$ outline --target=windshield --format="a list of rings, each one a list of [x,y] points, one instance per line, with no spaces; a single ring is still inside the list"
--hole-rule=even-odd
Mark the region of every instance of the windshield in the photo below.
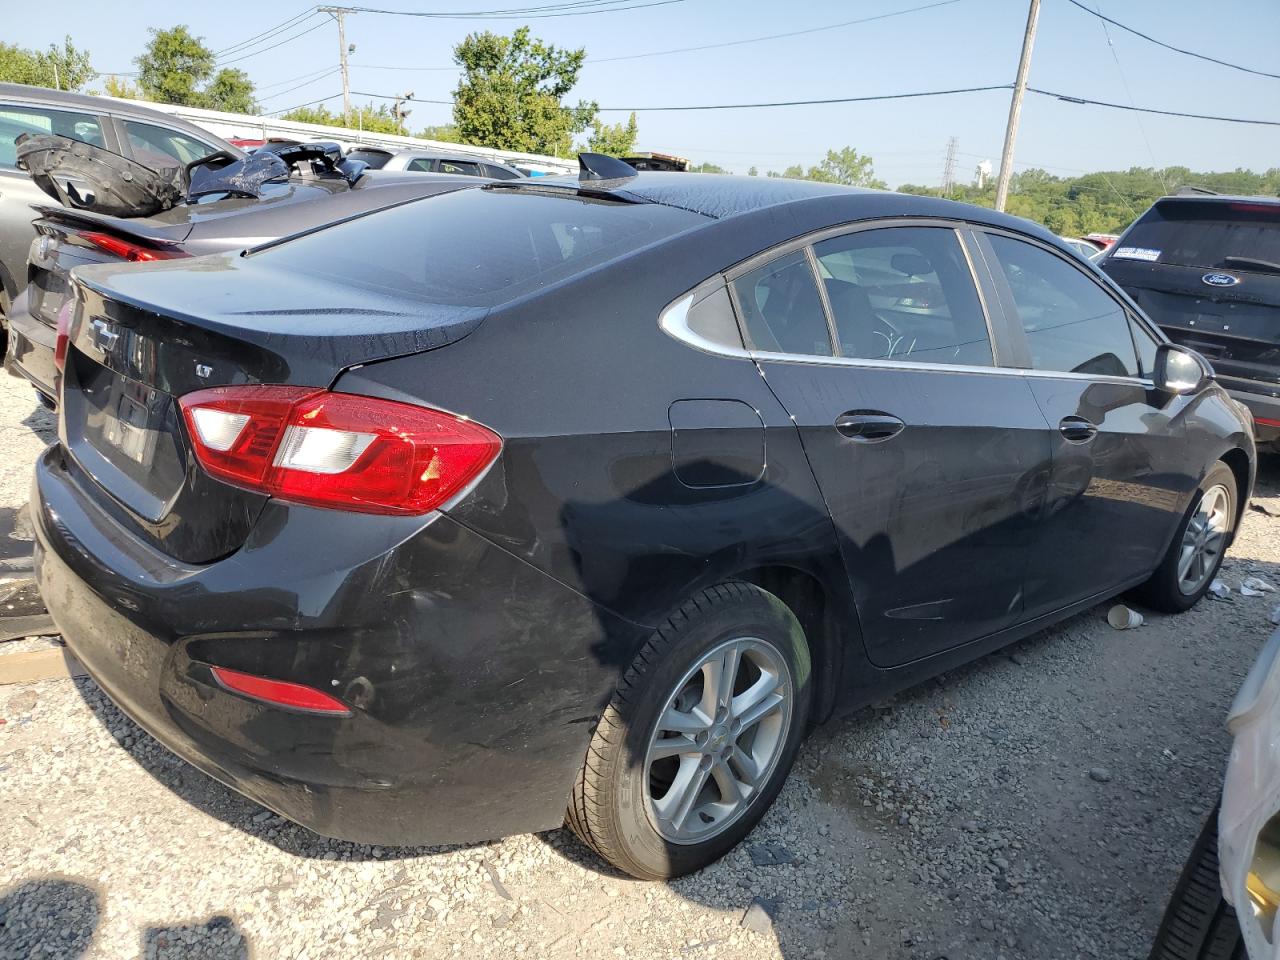
[[[1111,255],[1116,259],[1137,259],[1153,262],[1244,271],[1275,272],[1274,264],[1280,264],[1280,203],[1237,201],[1170,200],[1158,203],[1141,218]]]

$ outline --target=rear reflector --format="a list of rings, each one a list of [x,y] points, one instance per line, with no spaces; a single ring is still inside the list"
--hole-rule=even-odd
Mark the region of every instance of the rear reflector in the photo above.
[[[56,335],[54,360],[55,368],[60,372],[64,370],[69,342],[70,327],[74,311],[75,300],[69,297],[63,303],[59,309],[56,319]]]
[[[384,514],[422,514],[438,508],[489,468],[501,450],[502,439],[479,423],[442,411],[374,398],[290,386],[258,385],[214,388],[182,396],[180,403],[198,461],[208,473],[229,483],[286,500],[326,508]]]
[[[97,247],[130,262],[144,262],[189,257],[186,252],[179,250],[147,247],[115,235],[101,232],[83,231],[77,235]]]
[[[352,712],[348,706],[325,692],[304,685],[262,677],[220,667],[212,666],[211,672],[219,684],[226,689],[266,703],[292,709],[337,716],[350,716]]]

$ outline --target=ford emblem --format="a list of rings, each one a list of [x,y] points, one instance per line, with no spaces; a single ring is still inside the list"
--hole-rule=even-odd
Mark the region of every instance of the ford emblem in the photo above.
[[[1234,286],[1240,282],[1238,277],[1229,274],[1216,272],[1205,274],[1202,278],[1202,282],[1210,286],[1223,287]]]

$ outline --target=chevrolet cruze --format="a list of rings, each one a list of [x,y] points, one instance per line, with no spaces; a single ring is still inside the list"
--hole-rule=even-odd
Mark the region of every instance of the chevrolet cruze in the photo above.
[[[579,179],[494,182],[399,206],[245,253],[80,269],[59,319],[60,437],[38,461],[33,499],[39,584],[67,644],[118,706],[180,756],[260,803],[323,835],[379,845],[460,842],[568,824],[605,859],[639,878],[679,876],[721,856],[750,830],[779,792],[807,729],[1132,588],[1158,610],[1186,610],[1204,594],[1231,540],[1254,479],[1252,424],[1195,353],[1170,343],[1115,285],[1043,230],[1025,221],[948,201],[788,180],[645,173],[587,156]]]

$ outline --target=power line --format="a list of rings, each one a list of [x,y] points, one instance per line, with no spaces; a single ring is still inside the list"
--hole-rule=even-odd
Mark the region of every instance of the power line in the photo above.
[[[597,107],[597,112],[650,112],[673,111],[728,110],[807,105],[820,105],[909,99],[1009,89],[1011,84],[996,85],[896,94],[786,101],[728,104],[625,107]],[[455,101],[418,98],[408,98],[416,102],[452,106]],[[355,92],[354,95],[384,99],[396,99],[395,95]],[[564,106],[560,109],[571,110],[577,107]]]
[[[538,19],[625,11],[685,2],[687,0],[650,0],[646,3],[633,0],[581,0],[581,2],[501,10],[462,12],[438,12],[394,10],[356,6],[346,8],[354,12],[414,17],[432,19]]]
[[[266,96],[262,99],[269,100],[290,93],[340,72],[340,68],[336,67],[332,67],[319,76],[313,77],[297,85]]]
[[[326,66],[319,70],[289,78],[270,84],[257,86],[257,91],[272,89],[276,87],[310,78],[316,78],[338,68],[331,66]]]
[[[882,20],[944,6],[959,2],[961,0],[941,0],[935,2],[882,14],[810,28],[782,33],[738,40],[703,45],[603,58],[588,58],[585,62],[589,64],[596,64],[631,60],[650,57],[751,44],[771,40],[798,36]]]
[[[221,57],[240,50],[278,33],[312,16],[317,12],[313,6],[278,25],[244,40],[214,52],[215,57]]]
[[[1119,22],[1092,9],[1079,0],[1067,0],[1072,4],[1087,13],[1125,31],[1156,45],[1174,52],[1254,75],[1280,80],[1280,75],[1248,67],[1178,47],[1155,38],[1143,32]]]
[[[341,91],[339,93],[303,103],[294,105],[290,107],[273,110],[264,115],[269,116],[277,114],[288,113],[301,108],[329,101],[342,96]]]
[[[1175,117],[1199,119],[1242,124],[1280,127],[1280,121],[1212,115],[1166,110],[1114,103],[1071,96],[1041,89],[1028,87],[1028,91],[1070,103],[1099,106],[1115,109]]]
[[[957,3],[963,0],[939,0],[935,2],[867,17],[823,25],[806,29],[724,42],[601,58],[586,58],[584,65],[608,63],[744,45],[832,30],[892,18]],[[459,70],[458,66],[437,66],[361,65],[362,69],[430,72]]]
[[[277,48],[298,39],[327,25],[328,20],[323,20],[309,28],[270,45],[233,59],[221,62],[217,65],[222,67],[248,59]]]

